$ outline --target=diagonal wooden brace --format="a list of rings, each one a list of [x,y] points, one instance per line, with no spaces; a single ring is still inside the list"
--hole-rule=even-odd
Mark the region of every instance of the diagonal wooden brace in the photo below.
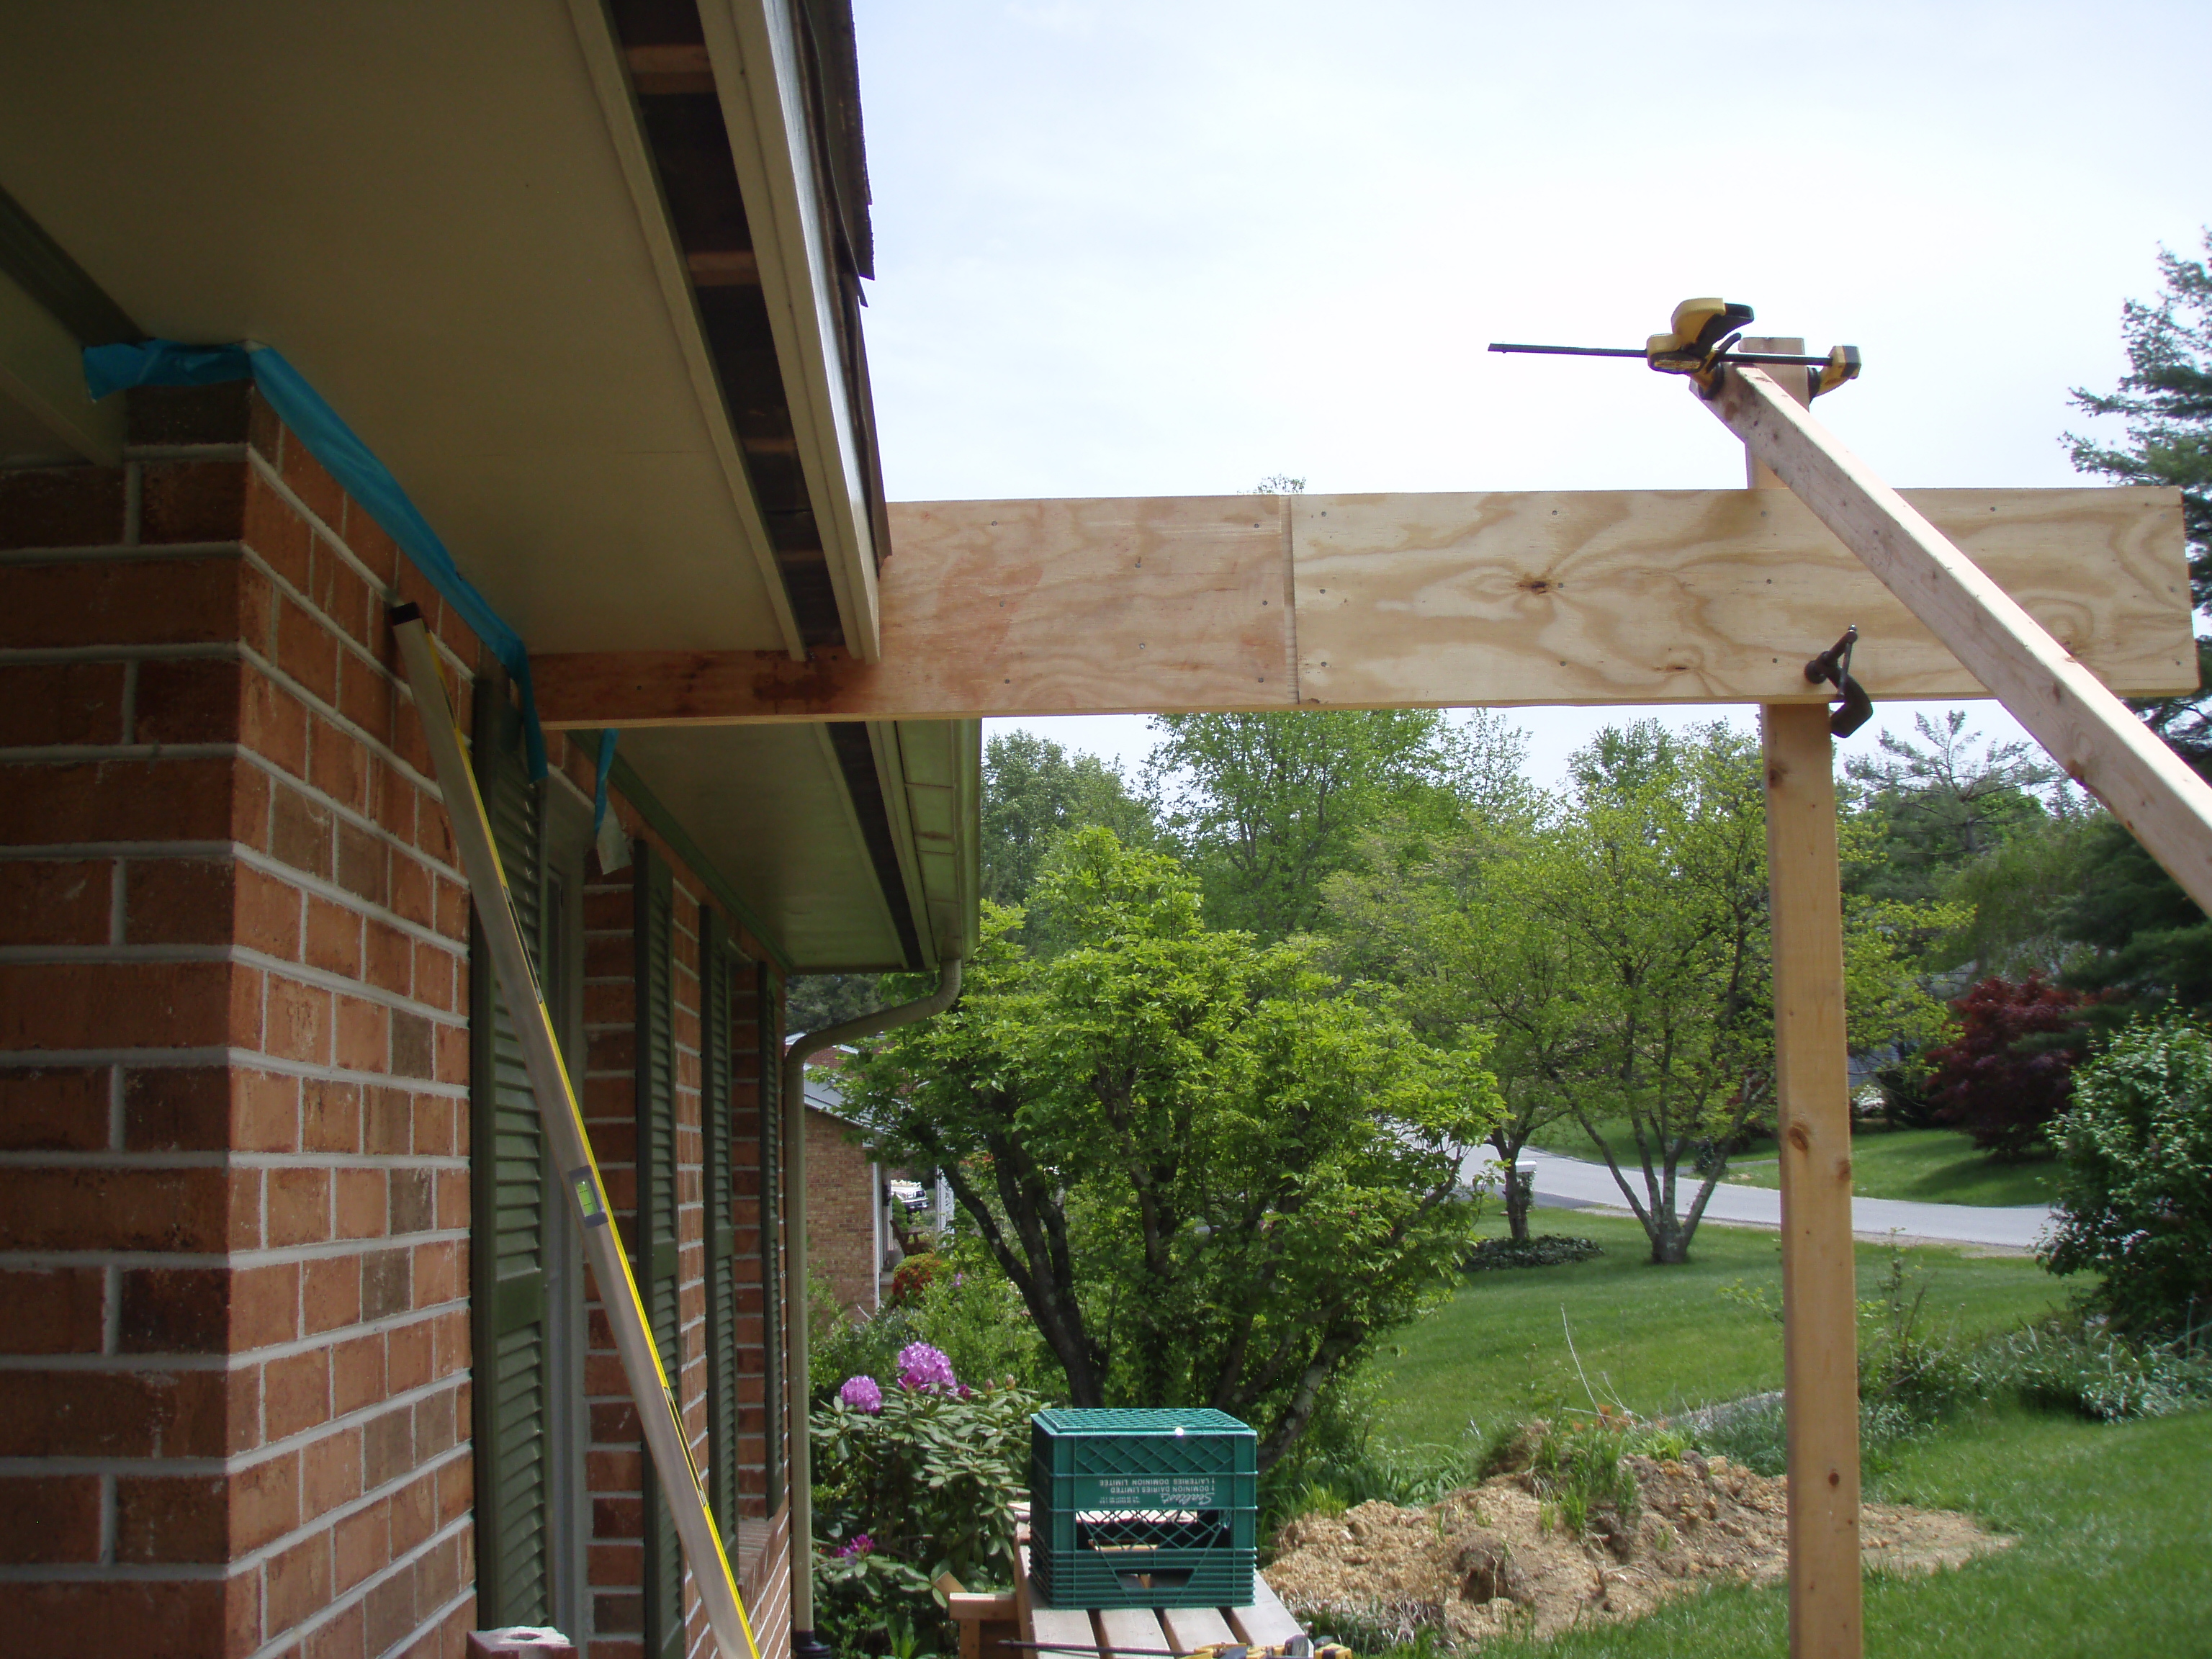
[[[2212,786],[2208,786],[2081,663],[1916,510],[1807,412],[1765,372],[1754,368],[1727,369],[1709,403],[1716,414],[2004,705],[2071,778],[2091,791],[2207,913],[2212,913]]]
[[[538,981],[514,910],[489,820],[444,684],[436,653],[415,606],[408,604],[392,611],[392,626],[468,884],[507,1007],[512,1014],[550,1153],[577,1213],[583,1241],[662,1492],[668,1504],[721,1659],[761,1659],[690,1449],[678,1405],[665,1373],[628,1257],[606,1204],[605,1193]]]

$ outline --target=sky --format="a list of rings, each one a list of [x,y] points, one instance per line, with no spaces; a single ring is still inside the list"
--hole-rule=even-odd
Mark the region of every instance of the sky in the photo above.
[[[2212,56],[2212,4],[2131,3],[1656,5],[1043,0],[859,0],[855,7],[878,257],[866,322],[888,491],[893,500],[1229,493],[1285,473],[1318,491],[1736,487],[1741,448],[1669,378],[1630,363],[1489,356],[1492,338],[1635,346],[1688,294],[1718,294],[1756,306],[1761,331],[1862,348],[1865,378],[1821,403],[1821,417],[1896,486],[2057,486],[2077,482],[2063,447],[2071,386],[2109,389],[2127,367],[2118,330],[2122,301],[2154,293],[2158,248],[2195,253],[2212,215],[2212,109],[2200,73]],[[1515,710],[1545,782],[1598,726],[1646,710]],[[1018,722],[1133,764],[1150,744],[1139,717]],[[1845,752],[1909,721],[1913,705],[1887,705]],[[2019,733],[1996,703],[1975,704],[1975,723],[1995,736]],[[1675,723],[1724,712],[1674,708]]]

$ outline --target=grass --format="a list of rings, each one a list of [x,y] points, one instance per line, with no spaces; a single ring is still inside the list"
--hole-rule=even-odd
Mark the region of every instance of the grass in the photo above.
[[[1571,1115],[1537,1129],[1528,1144],[1543,1151],[1595,1162],[1603,1161],[1588,1133]],[[1638,1164],[1632,1127],[1627,1118],[1598,1120],[1596,1125],[1625,1168]],[[1741,1156],[1756,1157],[1774,1152],[1776,1144],[1771,1137],[1760,1136],[1747,1142]],[[1691,1174],[1691,1161],[1686,1158],[1681,1167],[1686,1178]]]
[[[1595,1237],[1607,1253],[1590,1261],[1551,1267],[1486,1272],[1471,1278],[1447,1304],[1400,1334],[1377,1364],[1382,1431],[1404,1445],[1461,1446],[1471,1421],[1480,1436],[1509,1417],[1517,1419],[1567,1406],[1589,1408],[1561,1329],[1563,1304],[1591,1388],[1644,1415],[1660,1415],[1782,1386],[1779,1326],[1723,1292],[1739,1279],[1779,1298],[1778,1237],[1771,1231],[1704,1225],[1686,1266],[1650,1267],[1644,1232],[1633,1220],[1540,1210],[1535,1228]],[[1929,1282],[1925,1319],[1969,1338],[2041,1316],[2063,1304],[2065,1287],[2027,1258],[1969,1257],[1953,1249],[1922,1248],[1907,1251],[1910,1267]],[[1869,1294],[1887,1267],[1887,1247],[1864,1243],[1857,1249],[1862,1294]],[[1487,1236],[1503,1232],[1502,1218],[1483,1223]]]
[[[1932,1577],[1875,1577],[1866,1586],[1866,1651],[1891,1659],[2082,1659],[2212,1655],[2212,1553],[2203,1547],[2212,1528],[2212,1412],[2107,1426],[2061,1416],[2014,1411],[1981,1417],[1901,1450],[1870,1498],[1967,1510],[2019,1540],[2014,1548]],[[1786,1649],[1787,1604],[1784,1590],[1725,1587],[1688,1596],[1632,1625],[1590,1628],[1540,1643],[1496,1643],[1484,1650],[1565,1659],[1770,1659]]]
[[[1862,1133],[1853,1139],[1853,1190],[1857,1196],[1972,1206],[2024,1206],[2051,1202],[2055,1195],[2058,1165],[2051,1159],[2017,1164],[1997,1164],[1973,1148],[1970,1138],[1955,1131],[1940,1128]],[[1775,1159],[1753,1155],[1732,1160],[1729,1179],[1738,1184],[1772,1188],[1778,1185],[1778,1169]]]

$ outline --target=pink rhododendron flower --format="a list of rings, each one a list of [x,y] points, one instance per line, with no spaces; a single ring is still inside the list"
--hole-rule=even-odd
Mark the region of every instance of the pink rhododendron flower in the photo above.
[[[861,1534],[855,1536],[834,1552],[835,1556],[840,1559],[848,1559],[870,1553],[873,1548],[872,1540],[868,1534]]]
[[[954,1391],[959,1386],[948,1358],[941,1350],[924,1342],[915,1342],[902,1350],[899,1356],[901,1387],[913,1390]]]
[[[840,1389],[838,1397],[843,1404],[870,1414],[880,1414],[883,1404],[881,1387],[873,1378],[866,1375],[856,1375],[846,1380]]]

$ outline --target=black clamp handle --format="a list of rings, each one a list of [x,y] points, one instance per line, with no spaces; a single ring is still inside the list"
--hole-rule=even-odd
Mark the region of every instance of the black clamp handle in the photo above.
[[[1849,672],[1858,632],[1854,623],[1832,647],[1807,662],[1803,673],[1808,683],[1832,684],[1842,693],[1842,703],[1831,714],[1830,730],[1834,738],[1848,738],[1871,719],[1873,708],[1869,695]]]

